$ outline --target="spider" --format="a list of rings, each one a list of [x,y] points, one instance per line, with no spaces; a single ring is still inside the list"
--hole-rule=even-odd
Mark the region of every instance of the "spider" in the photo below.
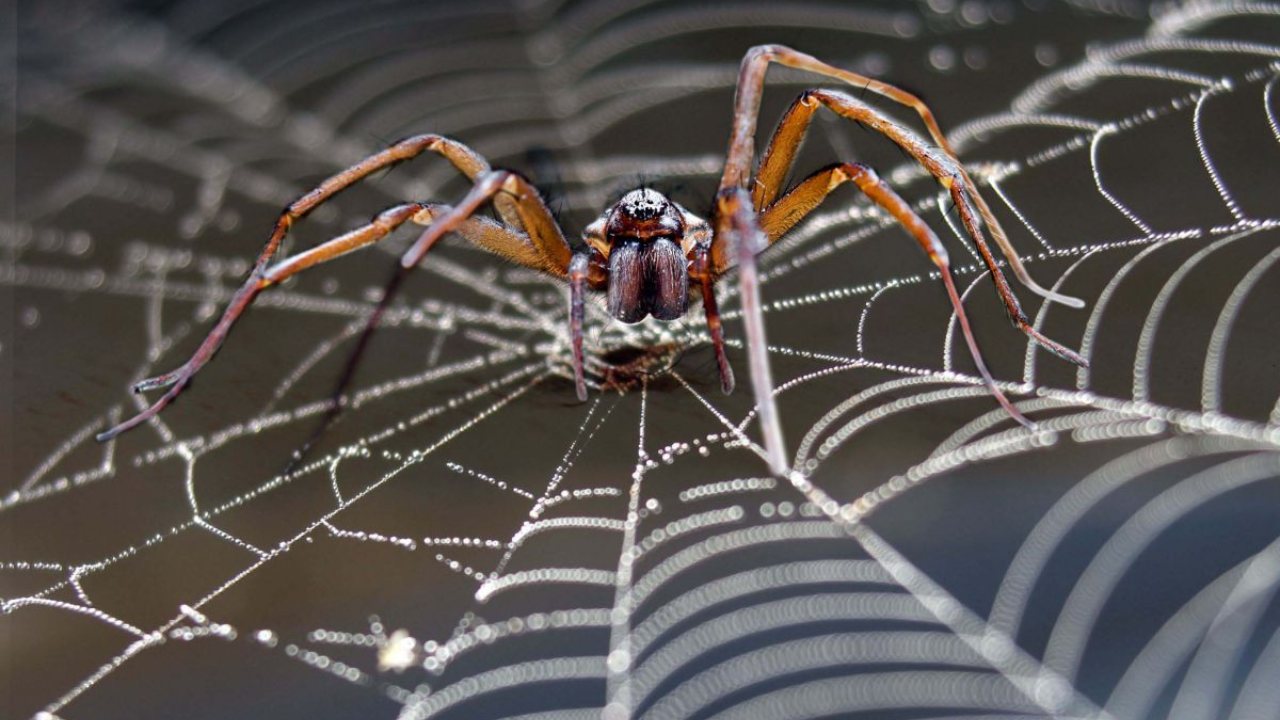
[[[650,315],[663,322],[683,317],[695,299],[701,299],[724,393],[734,390],[734,375],[728,359],[715,292],[715,281],[736,266],[740,283],[748,362],[768,464],[775,474],[785,475],[787,462],[767,355],[755,257],[812,212],[837,188],[849,182],[898,221],[923,249],[938,270],[967,345],[985,386],[1009,415],[1024,426],[1033,427],[994,382],[973,335],[950,271],[947,252],[933,230],[869,166],[847,162],[830,165],[788,188],[786,181],[815,112],[822,107],[878,132],[903,149],[948,191],[969,238],[976,244],[1012,323],[1034,342],[1071,363],[1086,366],[1082,356],[1041,334],[1028,320],[983,236],[985,223],[1013,273],[1026,287],[1050,300],[1080,308],[1083,302],[1042,288],[1033,281],[924,102],[894,86],[826,64],[811,56],[779,44],[752,47],[741,61],[727,158],[708,221],[659,193],[646,187],[628,193],[582,230],[583,247],[574,250],[533,184],[513,171],[492,168],[483,157],[455,140],[430,133],[402,139],[322,182],[284,208],[244,284],[190,359],[176,370],[136,383],[134,392],[169,389],[149,408],[96,436],[104,442],[152,418],[176,398],[218,350],[232,326],[260,292],[308,268],[372,244],[409,221],[427,228],[400,260],[404,268],[416,267],[440,238],[450,231],[483,249],[565,281],[569,290],[569,332],[576,397],[587,399],[583,354],[584,303],[587,290],[605,292],[608,313],[623,323],[636,323]],[[475,184],[456,206],[411,201],[388,208],[357,229],[272,264],[279,246],[292,225],[333,196],[374,173],[426,153],[437,153]],[[932,143],[851,94],[831,89],[804,90],[785,112],[751,177],[755,134],[766,72],[772,63],[811,72],[881,96],[916,111],[926,128]],[[476,214],[491,204],[500,222]]]

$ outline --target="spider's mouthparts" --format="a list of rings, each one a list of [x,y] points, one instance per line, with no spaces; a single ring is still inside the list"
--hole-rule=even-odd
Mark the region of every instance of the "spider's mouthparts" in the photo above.
[[[680,246],[664,237],[651,242],[629,241],[615,247],[609,258],[611,281],[607,291],[608,309],[612,316],[625,323],[636,323],[651,314],[659,320],[673,320],[682,317],[687,310],[689,301],[687,263]]]

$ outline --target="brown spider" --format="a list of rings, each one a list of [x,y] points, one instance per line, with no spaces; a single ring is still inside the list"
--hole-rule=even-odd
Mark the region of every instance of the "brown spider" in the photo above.
[[[569,317],[574,377],[578,398],[586,400],[582,345],[585,290],[606,291],[608,312],[623,323],[635,323],[650,315],[665,322],[685,316],[695,293],[701,298],[724,392],[731,392],[735,382],[726,355],[714,290],[716,280],[737,265],[741,290],[748,360],[768,461],[774,474],[786,474],[787,464],[767,357],[755,256],[807,216],[837,187],[849,181],[903,225],[937,266],[968,347],[987,388],[1008,414],[1023,425],[1032,426],[994,383],[972,333],[950,271],[947,253],[934,232],[871,168],[855,163],[835,163],[786,190],[785,182],[815,111],[821,106],[872,129],[896,143],[948,190],[969,237],[977,246],[1013,324],[1035,342],[1068,361],[1085,366],[1083,357],[1041,334],[1029,323],[980,230],[984,221],[1013,272],[1028,288],[1051,300],[1078,307],[1083,303],[1035,285],[928,109],[918,98],[896,87],[829,65],[788,47],[768,45],[751,48],[741,62],[729,148],[710,223],[650,189],[630,191],[583,230],[584,248],[574,251],[534,186],[515,172],[494,169],[478,154],[456,141],[433,134],[406,138],[328,179],[290,204],[281,214],[249,277],[191,358],[177,370],[136,383],[134,392],[170,388],[152,406],[96,437],[105,442],[160,413],[219,349],[231,327],[259,292],[303,270],[376,242],[409,221],[428,227],[402,258],[404,268],[415,267],[441,237],[450,232],[509,260],[568,281],[570,292]],[[271,265],[273,257],[292,224],[341,191],[376,172],[426,152],[441,154],[475,184],[456,207],[416,202],[392,206],[364,226]],[[771,62],[843,81],[913,109],[925,124],[933,144],[853,96],[836,90],[812,89],[802,93],[784,114],[752,178],[753,144],[765,74]],[[502,222],[475,215],[491,202]]]

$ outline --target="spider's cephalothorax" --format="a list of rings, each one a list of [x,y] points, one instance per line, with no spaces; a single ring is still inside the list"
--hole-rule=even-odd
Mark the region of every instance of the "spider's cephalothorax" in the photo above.
[[[593,251],[595,262],[607,268],[607,305],[610,315],[625,323],[636,323],[650,315],[659,320],[673,320],[684,316],[689,306],[689,252],[692,248],[686,245],[686,231],[691,225],[696,230],[705,228],[705,222],[695,217],[657,191],[645,188],[628,192],[584,231],[584,238]]]
[[[967,320],[942,243],[920,216],[867,166],[848,162],[826,166],[794,185],[788,182],[798,151],[815,113],[823,108],[877,131],[915,160],[951,195],[959,220],[979,252],[1012,321],[1032,341],[1070,361],[1085,366],[1083,357],[1039,333],[1022,310],[984,236],[984,222],[1016,278],[1045,298],[1078,307],[1083,303],[1036,285],[926,106],[917,97],[886,83],[838,68],[786,47],[767,44],[750,49],[741,62],[728,154],[709,223],[695,216],[653,189],[629,192],[582,232],[586,248],[573,249],[535,187],[515,172],[492,169],[485,159],[463,144],[438,135],[418,135],[400,141],[333,176],[289,205],[281,214],[248,279],[235,294],[221,318],[187,362],[174,371],[137,383],[135,391],[170,388],[154,405],[97,436],[105,441],[151,418],[176,398],[221,345],[230,329],[258,293],[307,268],[380,240],[408,221],[428,227],[400,261],[405,268],[416,266],[439,239],[450,232],[477,246],[567,282],[569,289],[568,325],[574,380],[579,399],[588,397],[583,346],[586,290],[605,291],[609,315],[630,324],[651,316],[663,321],[679,318],[689,310],[691,293],[701,298],[724,392],[733,390],[733,374],[727,358],[715,293],[715,281],[737,266],[746,351],[767,460],[775,474],[785,473],[787,464],[769,366],[755,257],[818,207],[834,189],[850,183],[901,224],[937,267],[961,332],[983,382],[1012,419],[1030,425],[996,385],[986,367]],[[362,179],[426,152],[442,156],[474,183],[469,193],[452,206],[410,201],[384,210],[368,224],[315,247],[273,263],[288,229],[322,203]],[[884,97],[915,110],[929,133],[927,140],[851,94],[829,89],[806,90],[791,104],[756,165],[754,139],[766,69],[772,63],[808,71]],[[476,213],[492,204],[498,222]],[[394,283],[381,302],[388,303]],[[371,313],[370,328],[380,312]]]

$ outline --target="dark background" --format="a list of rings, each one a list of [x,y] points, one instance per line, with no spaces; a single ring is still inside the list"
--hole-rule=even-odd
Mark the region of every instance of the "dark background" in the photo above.
[[[645,548],[632,580],[642,588],[685,552],[697,562],[659,586],[619,627],[686,613],[654,646],[675,647],[718,619],[736,629],[686,663],[660,670],[649,695],[631,699],[635,714],[673,715],[662,699],[707,695],[682,713],[915,718],[1110,710],[1118,717],[1233,717],[1280,707],[1275,564],[1278,510],[1277,177],[1280,149],[1275,92],[1280,23],[1273,10],[1112,2],[693,3],[651,2],[28,2],[6,10],[6,219],[0,229],[5,483],[0,513],[0,694],[10,717],[387,717],[459,693],[445,717],[597,716],[625,675],[605,678],[615,586],[566,581],[525,584],[480,600],[478,574],[564,569],[616,573],[632,541]],[[999,172],[984,192],[1039,282],[1085,299],[1086,310],[1049,307],[1015,284],[1028,311],[1053,338],[1092,351],[1089,376],[1040,351],[1032,356],[936,206],[937,189],[884,140],[830,117],[816,122],[797,173],[853,158],[875,165],[948,241],[975,330],[998,379],[1027,383],[1015,397],[1048,433],[1028,442],[986,395],[943,371],[949,309],[927,262],[899,230],[846,191],[761,259],[772,358],[789,449],[851,431],[808,469],[813,484],[840,503],[882,497],[863,525],[833,524],[787,484],[688,499],[680,493],[715,482],[764,478],[767,469],[700,400],[737,425],[753,404],[740,344],[730,352],[740,389],[722,397],[697,313],[674,327],[622,328],[593,311],[590,347],[611,360],[674,343],[675,374],[656,367],[644,390],[596,393],[582,406],[563,375],[564,288],[459,243],[446,243],[407,281],[346,390],[358,403],[322,428],[323,407],[410,231],[264,295],[192,387],[157,423],[100,446],[91,435],[135,408],[129,383],[180,364],[203,336],[285,203],[321,179],[408,133],[445,133],[538,181],[572,237],[621,191],[648,182],[698,213],[708,210],[727,140],[736,64],[748,46],[779,42],[913,90],[928,102],[982,185]],[[293,248],[311,246],[404,199],[457,200],[467,187],[430,157],[381,174],[299,224]],[[377,646],[394,630],[439,643],[512,618],[524,630],[465,652],[444,671],[379,672]],[[762,135],[799,91],[823,81],[774,69],[761,117]],[[539,516],[564,523],[519,539],[534,498],[581,490]],[[1062,707],[1033,678],[1045,667],[1076,691]],[[742,338],[732,278],[723,284],[730,340]],[[750,572],[782,574],[770,589],[716,581]],[[871,393],[822,429],[818,421],[860,392]],[[951,342],[956,372],[972,368],[961,343]],[[750,527],[762,533],[737,550],[725,544]],[[634,489],[635,531],[622,531]],[[1001,632],[1021,650],[999,652]]]

